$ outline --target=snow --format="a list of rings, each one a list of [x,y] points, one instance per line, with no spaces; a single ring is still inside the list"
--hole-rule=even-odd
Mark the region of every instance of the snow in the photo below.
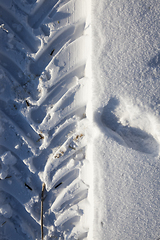
[[[10,153],[12,152],[7,152],[1,156],[1,159],[4,165],[14,165],[16,162],[16,158]]]
[[[58,239],[101,240],[133,240],[140,239],[151,240],[160,238],[160,132],[160,43],[159,34],[160,2],[156,0],[99,0],[47,0],[0,0],[0,158],[0,239],[13,240],[21,239],[32,240],[41,239],[41,213],[43,217],[44,240]],[[43,195],[41,186],[45,186]]]
[[[120,1],[116,0],[110,1],[97,1],[93,1],[92,16],[93,28],[92,33],[93,39],[92,64],[93,68],[92,99],[92,103],[93,113],[89,115],[96,133],[95,133],[92,150],[93,151],[94,173],[94,214],[93,239],[154,239],[158,239],[159,235],[160,214],[159,209],[160,205],[159,198],[160,177],[159,176],[159,158],[160,148],[159,136],[160,131],[159,100],[160,87],[159,82],[160,72],[159,61],[159,25],[160,5],[159,1]]]
[[[0,214],[2,215],[6,218],[10,218],[12,215],[12,210],[9,204],[5,204],[1,206],[0,209]]]
[[[8,173],[9,167],[15,164],[17,160],[16,159],[11,153],[12,152],[7,152],[1,156],[0,159],[0,179],[5,179],[7,177]]]

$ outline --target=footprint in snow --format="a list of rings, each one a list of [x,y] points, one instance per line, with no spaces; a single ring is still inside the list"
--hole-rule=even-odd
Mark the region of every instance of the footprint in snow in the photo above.
[[[158,155],[159,151],[159,145],[157,141],[151,134],[144,130],[146,128],[146,124],[148,128],[152,127],[145,123],[147,123],[148,119],[146,119],[146,116],[140,116],[138,112],[133,109],[133,112],[131,105],[127,110],[127,104],[125,105],[122,101],[115,98],[111,98],[108,103],[103,109],[101,116],[101,120],[105,126],[115,132],[112,136],[118,143],[124,145],[137,151],[143,152],[144,153]],[[143,125],[144,125],[143,129],[141,129]],[[140,127],[139,129],[138,124],[138,122]]]

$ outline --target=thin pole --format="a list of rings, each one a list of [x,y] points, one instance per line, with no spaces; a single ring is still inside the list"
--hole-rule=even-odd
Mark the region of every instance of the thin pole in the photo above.
[[[43,183],[42,186],[41,200],[41,239],[43,240],[43,205],[44,197],[45,183]]]

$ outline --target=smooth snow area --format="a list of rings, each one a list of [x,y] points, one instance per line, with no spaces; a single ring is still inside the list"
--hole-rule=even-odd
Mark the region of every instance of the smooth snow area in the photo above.
[[[158,240],[160,236],[160,142],[160,34],[159,36],[160,1],[146,0],[127,1],[123,0],[94,0],[92,8],[93,45],[92,54],[93,59],[92,66],[93,70],[92,97],[91,102],[93,113],[92,115],[90,111],[90,119],[92,119],[94,136],[93,144],[94,182],[94,212],[93,239],[114,240],[142,240],[153,239]]]

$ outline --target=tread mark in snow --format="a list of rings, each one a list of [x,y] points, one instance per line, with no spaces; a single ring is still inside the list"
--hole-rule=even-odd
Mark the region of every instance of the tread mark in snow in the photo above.
[[[65,0],[61,1],[57,0],[48,0],[47,5],[45,1],[43,1],[35,11],[29,16],[28,21],[29,25],[33,28],[36,29],[40,26],[43,21],[52,10],[53,7],[57,5],[57,3],[62,2],[62,5],[71,0]]]
[[[52,137],[52,138],[48,147],[42,151],[40,155],[33,158],[33,166],[39,171],[43,171],[45,165],[47,160],[47,157],[52,153],[52,149],[56,148],[64,143],[68,138],[68,131],[74,130],[75,126],[76,123],[74,122],[64,127],[57,132],[59,133],[55,133]]]
[[[12,110],[15,108],[15,104],[12,103],[11,106],[8,107],[7,107],[5,102],[1,100],[0,101],[0,109],[1,113],[3,113],[8,120],[12,125],[13,126],[18,129],[21,134],[27,141],[32,143],[33,146],[40,145],[38,141],[39,137],[39,136],[28,123],[20,113],[15,114],[11,113],[15,110]],[[13,109],[9,109],[9,107],[11,108],[12,107]]]
[[[10,75],[22,86],[29,81],[29,78],[25,75],[24,74],[22,70],[9,58],[7,56],[0,52],[0,65],[9,72]]]
[[[24,48],[26,65],[24,70],[18,62],[18,57],[15,62],[13,59],[13,51],[15,51],[15,57],[19,55],[17,47],[7,51],[0,49],[0,65],[8,74],[11,80],[13,76],[15,82],[11,84],[11,88],[18,83],[21,87],[21,94],[26,93],[24,100],[10,95],[4,99],[0,91],[0,165],[2,165],[2,170],[0,167],[0,191],[6,205],[6,209],[8,215],[3,214],[2,238],[27,239],[40,239],[41,233],[40,219],[41,211],[41,188],[43,181],[45,184],[43,211],[44,220],[43,218],[44,238],[47,239],[55,238],[68,239],[86,239],[89,231],[81,225],[82,218],[85,217],[85,210],[84,206],[87,201],[89,186],[83,182],[81,171],[86,161],[85,156],[86,146],[84,130],[79,127],[81,121],[85,120],[86,114],[86,99],[83,95],[83,86],[85,82],[85,72],[87,53],[85,57],[80,55],[83,48],[85,36],[84,30],[86,21],[85,16],[81,16],[81,19],[75,20],[74,12],[64,12],[64,14],[69,20],[68,25],[64,26],[59,25],[58,29],[54,29],[54,21],[51,19],[60,7],[65,7],[66,3],[72,9],[72,1],[68,0],[52,0],[37,2],[34,0],[27,0],[27,3],[17,5],[16,11],[13,6],[9,9],[1,5],[0,12],[0,17],[6,24],[9,32],[14,32],[15,38],[19,38]],[[37,80],[32,74],[45,78],[45,69],[54,70],[54,67],[58,67],[59,71],[55,76],[51,74],[50,80],[44,80],[41,88],[44,88],[45,94],[40,95],[38,100],[28,89],[27,83]],[[44,47],[39,44],[45,40],[40,33],[44,21],[53,23],[52,29],[54,34],[46,38]],[[67,56],[68,65],[62,67],[59,63],[59,59],[63,58],[63,54]],[[33,11],[29,16],[24,10],[25,4],[28,5],[27,10],[32,7]],[[26,16],[27,22],[22,25],[20,18],[21,14]],[[5,229],[12,229],[13,236],[9,235]],[[68,18],[72,15],[75,22]],[[34,62],[30,63],[31,54]],[[1,200],[0,207],[5,204]],[[19,107],[14,109],[14,105]],[[7,165],[2,163],[6,161]],[[18,10],[20,14],[16,14]],[[11,56],[9,51],[12,51]]]
[[[21,23],[7,10],[1,6],[0,7],[0,17],[9,27],[18,37],[28,48],[30,51],[34,53],[37,52],[40,45],[40,40],[36,39]]]
[[[69,44],[75,40],[79,37],[82,36],[84,28],[84,22],[82,22],[82,23],[75,27],[74,25],[65,27],[65,29],[63,29],[59,30],[57,34],[54,36],[53,36],[51,41],[44,50],[40,53],[35,61],[35,62],[30,65],[30,69],[31,73],[35,74],[36,76],[40,76],[42,72],[50,62],[54,56],[55,56],[64,48],[67,43]],[[52,50],[53,51],[54,48],[54,51],[52,55],[51,54]]]

